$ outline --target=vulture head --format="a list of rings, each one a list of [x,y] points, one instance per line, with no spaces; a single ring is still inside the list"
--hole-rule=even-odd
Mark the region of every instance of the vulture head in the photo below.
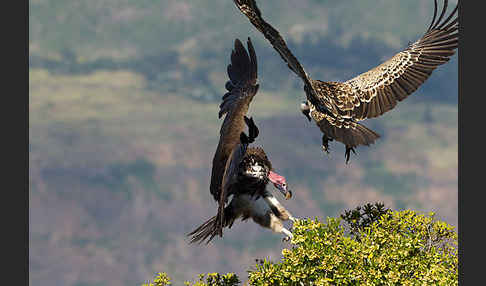
[[[264,184],[268,183],[269,178],[268,177],[270,171],[271,165],[269,165],[266,159],[266,155],[263,159],[261,156],[257,156],[252,153],[244,158],[242,165],[242,175],[249,178],[253,178],[263,182]]]
[[[282,176],[273,171],[272,165],[264,151],[261,147],[252,147],[247,150],[247,153],[241,163],[240,167],[242,178],[246,178],[248,180],[257,181],[262,184],[265,185],[270,182],[283,194],[286,199],[290,199],[292,196],[292,192],[288,188],[285,177]]]
[[[306,116],[309,121],[312,121],[310,114],[310,108],[307,102],[308,101],[303,101],[300,105],[300,109],[302,113]]]
[[[287,185],[285,177],[282,176],[272,171],[270,171],[268,177],[269,179],[278,190],[284,195],[286,199],[290,199],[292,197],[292,193],[290,189],[288,189],[288,185]]]

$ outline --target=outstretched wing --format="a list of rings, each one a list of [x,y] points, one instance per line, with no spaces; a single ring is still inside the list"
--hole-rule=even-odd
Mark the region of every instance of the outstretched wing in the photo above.
[[[231,64],[228,65],[227,72],[230,80],[226,84],[227,93],[223,97],[223,101],[220,106],[219,118],[225,115],[223,123],[220,130],[220,138],[216,152],[214,156],[211,177],[210,191],[216,201],[220,202],[223,176],[224,176],[228,159],[234,151],[240,143],[240,136],[244,129],[245,125],[245,117],[251,101],[257,92],[259,86],[257,83],[257,64],[256,55],[252,44],[250,38],[248,38],[248,54],[240,40],[236,39],[231,56]]]
[[[255,1],[256,0],[233,0],[233,1],[242,13],[248,17],[250,21],[264,36],[272,45],[275,48],[282,58],[288,65],[290,69],[303,79],[305,83],[309,83],[309,78],[301,65],[295,57],[290,51],[287,46],[286,43],[281,36],[278,31],[269,24],[262,18],[261,13]]]
[[[311,80],[300,63],[287,47],[286,43],[278,31],[263,19],[255,0],[233,0],[233,1],[237,7],[264,36],[272,45],[291,70],[295,73],[303,80],[307,98],[319,111],[327,113],[328,107],[321,102],[315,91],[312,87]]]
[[[435,4],[433,18],[429,27],[422,37],[406,49],[398,53],[382,64],[345,82],[339,87],[339,91],[333,95],[337,107],[345,114],[357,120],[379,116],[395,107],[397,101],[401,101],[411,94],[422,84],[426,81],[436,67],[447,62],[454,53],[458,45],[458,29],[457,6],[445,20],[444,16],[447,9],[448,0],[445,1],[441,14],[436,22],[437,10],[437,0],[434,0]]]

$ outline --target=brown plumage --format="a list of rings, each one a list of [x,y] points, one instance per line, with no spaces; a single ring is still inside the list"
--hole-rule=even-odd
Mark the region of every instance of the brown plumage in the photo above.
[[[228,65],[227,72],[230,79],[226,84],[227,93],[223,97],[223,101],[220,105],[219,118],[226,114],[220,130],[220,139],[213,160],[210,188],[210,191],[215,200],[219,201],[221,190],[224,171],[226,167],[227,160],[234,150],[238,150],[237,146],[240,142],[240,134],[244,131],[245,122],[244,117],[248,111],[249,105],[258,90],[259,86],[257,82],[257,64],[255,52],[250,40],[248,42],[248,54],[239,40],[235,40],[235,48],[231,54],[231,64]]]
[[[220,139],[213,160],[210,189],[213,198],[218,202],[218,213],[188,235],[192,237],[191,242],[211,241],[217,235],[222,236],[223,228],[232,226],[234,221],[238,218],[245,220],[251,217],[255,222],[262,226],[291,236],[290,232],[283,227],[281,220],[294,219],[266,189],[267,184],[271,181],[288,199],[291,194],[286,185],[285,179],[274,172],[270,161],[261,147],[248,147],[260,133],[252,118],[246,117],[250,103],[258,90],[257,75],[257,64],[256,55],[250,39],[248,39],[248,54],[241,43],[237,38],[231,56],[231,64],[228,65],[227,72],[230,79],[226,84],[227,93],[222,97],[223,101],[220,106],[219,118],[225,115],[220,132]],[[244,131],[245,124],[248,126],[248,136]],[[229,196],[232,196],[231,202],[227,204]]]
[[[191,238],[190,243],[201,243],[205,241],[208,243],[217,235],[219,235],[218,228],[218,219],[222,217],[222,228],[231,228],[234,222],[238,219],[244,221],[250,218],[256,223],[262,227],[270,229],[274,232],[286,234],[284,240],[288,240],[293,237],[292,233],[284,227],[282,222],[288,220],[295,222],[296,219],[288,212],[268,190],[264,190],[258,198],[252,196],[248,194],[235,194],[230,203],[224,209],[223,216],[214,216],[190,233],[188,234]]]
[[[380,65],[345,82],[327,82],[311,79],[289,49],[277,30],[263,20],[261,13],[256,4],[255,0],[233,0],[239,9],[273,46],[288,65],[303,81],[307,102],[300,107],[309,120],[313,119],[323,133],[322,144],[323,150],[328,152],[328,142],[334,139],[345,144],[346,148],[345,156],[348,163],[350,151],[355,152],[354,148],[360,145],[369,145],[379,138],[378,134],[358,122],[365,119],[379,116],[395,107],[398,101],[401,101],[414,92],[430,75],[436,67],[447,62],[454,53],[458,45],[458,28],[457,7],[444,19],[448,4],[446,0],[440,15],[437,19],[437,0],[433,0],[435,4],[433,18],[427,30],[421,38]]]

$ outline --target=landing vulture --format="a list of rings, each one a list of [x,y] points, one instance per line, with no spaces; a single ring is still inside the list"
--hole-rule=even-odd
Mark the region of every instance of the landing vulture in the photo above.
[[[284,233],[288,238],[292,237],[292,233],[283,226],[282,221],[290,219],[294,222],[294,218],[265,187],[270,182],[285,195],[286,199],[291,198],[291,193],[287,186],[285,178],[274,172],[270,161],[261,147],[248,147],[258,135],[259,131],[252,118],[246,117],[250,102],[256,94],[259,86],[257,82],[257,61],[255,52],[250,39],[248,39],[248,53],[237,38],[231,56],[231,64],[227,67],[227,72],[230,79],[226,84],[227,93],[222,97],[223,101],[220,106],[219,117],[225,116],[220,132],[220,139],[213,160],[210,188],[210,192],[219,205],[217,215],[208,220],[187,236],[191,236],[191,243],[207,241],[208,244],[216,235],[222,236],[222,230],[226,227],[231,228],[235,220],[239,218],[243,220],[250,218],[255,222],[264,227],[280,233]],[[248,136],[244,132],[244,126],[248,125]],[[232,196],[229,204],[228,198]]]
[[[307,100],[300,105],[302,111],[309,121],[314,120],[322,132],[322,149],[328,153],[328,142],[335,139],[345,145],[346,164],[349,160],[350,151],[356,152],[354,148],[360,145],[370,145],[381,136],[358,122],[365,119],[377,117],[394,108],[398,102],[406,98],[428,79],[434,69],[448,61],[458,47],[458,28],[457,5],[447,18],[444,17],[449,2],[445,0],[440,16],[437,19],[437,0],[435,0],[434,14],[430,25],[422,37],[415,42],[380,65],[345,82],[327,82],[311,79],[299,62],[289,49],[278,31],[264,20],[255,0],[233,0],[237,7],[274,47],[291,70],[302,79]]]

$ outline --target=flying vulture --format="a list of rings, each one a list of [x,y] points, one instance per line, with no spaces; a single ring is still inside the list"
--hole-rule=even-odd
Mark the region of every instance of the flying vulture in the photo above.
[[[261,226],[286,235],[286,240],[292,237],[292,233],[283,226],[282,221],[295,219],[277,200],[265,187],[270,181],[288,200],[291,196],[291,192],[288,188],[284,177],[274,172],[270,161],[261,147],[248,147],[258,135],[259,131],[252,118],[245,117],[250,103],[256,94],[259,86],[257,82],[257,61],[255,52],[249,37],[248,40],[248,54],[240,40],[236,39],[231,56],[231,62],[226,69],[230,79],[226,84],[227,93],[222,97],[223,101],[220,106],[219,118],[225,115],[220,132],[220,139],[213,160],[210,188],[210,192],[219,205],[217,215],[208,220],[187,236],[191,236],[191,243],[197,242],[201,243],[207,239],[207,244],[217,235],[222,236],[222,230],[226,227],[231,228],[235,220],[239,218],[243,220],[250,218]],[[245,123],[248,127],[248,136],[244,131]],[[232,200],[227,204],[230,195]]]
[[[434,14],[430,25],[422,37],[418,40],[380,65],[345,82],[327,82],[311,79],[299,62],[291,52],[278,31],[264,20],[254,0],[233,0],[238,8],[274,47],[291,70],[297,74],[303,81],[307,100],[300,105],[301,110],[309,121],[314,120],[322,132],[322,150],[329,153],[328,142],[335,139],[345,145],[346,164],[349,160],[350,151],[356,152],[354,148],[360,145],[371,145],[380,135],[358,122],[365,119],[377,117],[394,108],[399,100],[400,102],[422,85],[436,67],[447,62],[454,53],[458,45],[458,26],[457,7],[444,19],[449,1],[445,0],[440,16],[437,19],[437,0],[435,0]]]

